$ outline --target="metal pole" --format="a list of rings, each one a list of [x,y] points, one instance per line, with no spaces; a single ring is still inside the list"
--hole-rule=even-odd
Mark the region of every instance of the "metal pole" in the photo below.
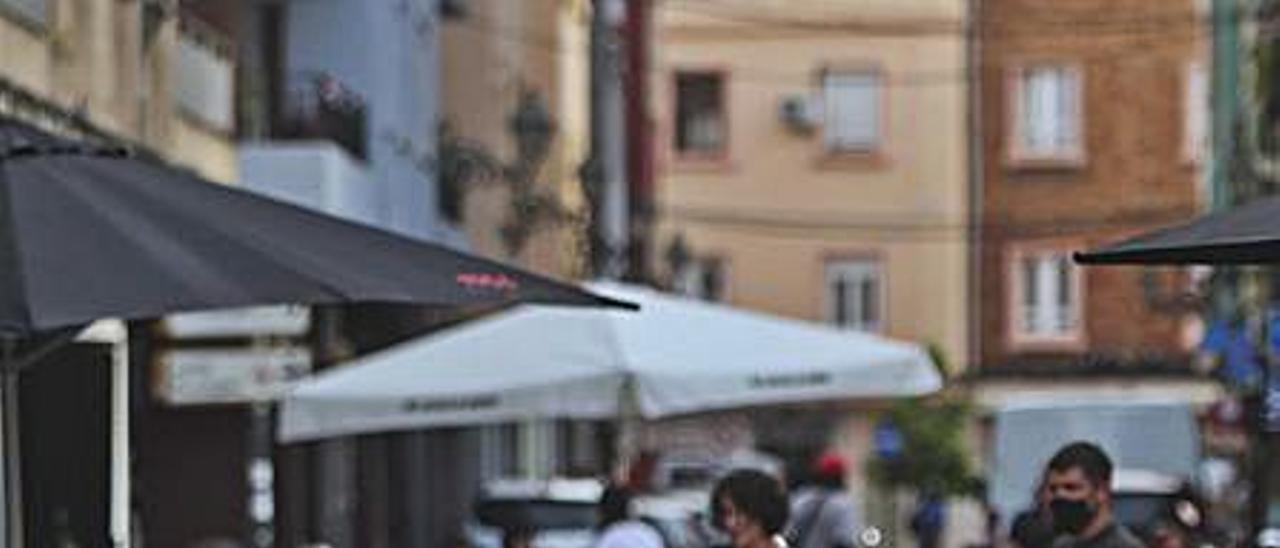
[[[627,478],[626,474],[641,450],[640,442],[641,422],[643,418],[640,411],[639,396],[635,378],[629,375],[624,381],[620,389],[618,413],[614,437],[614,456],[613,471],[616,478],[623,480]]]
[[[22,499],[19,411],[19,371],[13,362],[17,342],[14,337],[5,335],[0,340],[0,397],[3,401],[3,438],[4,460],[5,521],[6,545],[10,548],[20,548],[24,545]]]
[[[111,345],[110,399],[110,487],[108,531],[112,548],[128,548],[132,545],[131,532],[131,466],[129,392],[129,354],[127,325],[121,320],[109,319],[95,322],[79,332],[76,341]],[[62,345],[56,341],[50,343]]]
[[[594,104],[592,126],[593,155],[599,166],[600,200],[597,226],[604,253],[600,276],[611,279],[620,279],[627,269],[629,229],[629,192],[626,179],[626,135],[623,91],[621,75],[622,44],[619,38],[618,26],[625,16],[625,5],[619,0],[595,0],[592,21],[592,67],[591,82],[592,100]]]
[[[110,532],[113,546],[117,548],[129,548],[131,544],[130,524],[131,520],[131,468],[129,394],[129,357],[127,331],[121,322],[116,334],[118,338],[112,344],[111,420],[111,483]]]
[[[1248,545],[1255,545],[1266,520],[1268,496],[1269,471],[1268,452],[1268,398],[1272,376],[1273,354],[1270,343],[1271,334],[1270,319],[1270,272],[1266,267],[1248,267],[1242,274],[1240,282],[1240,303],[1246,311],[1246,324],[1250,340],[1257,352],[1261,376],[1259,389],[1246,397],[1246,422],[1252,443],[1246,460],[1250,483],[1248,510]]]
[[[1262,267],[1254,271],[1257,278],[1257,298],[1259,302],[1261,322],[1257,332],[1260,339],[1261,349],[1259,353],[1261,366],[1261,395],[1257,398],[1258,403],[1252,417],[1256,428],[1253,452],[1251,527],[1252,542],[1256,543],[1260,532],[1266,527],[1270,498],[1269,415],[1273,374],[1273,354],[1271,346],[1271,278],[1273,274],[1270,268]]]

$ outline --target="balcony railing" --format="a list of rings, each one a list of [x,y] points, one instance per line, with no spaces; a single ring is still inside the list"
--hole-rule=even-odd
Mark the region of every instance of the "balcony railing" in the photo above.
[[[363,97],[348,88],[331,75],[322,72],[301,74],[291,78],[281,106],[281,119],[273,136],[282,139],[327,139],[339,145],[353,156],[362,160],[366,159],[366,106]]]

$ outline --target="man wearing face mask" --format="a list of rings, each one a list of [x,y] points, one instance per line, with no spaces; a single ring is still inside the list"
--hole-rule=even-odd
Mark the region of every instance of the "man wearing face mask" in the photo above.
[[[1048,463],[1044,479],[1052,526],[1059,538],[1054,542],[1054,548],[1142,548],[1142,543],[1129,531],[1114,520],[1112,511],[1111,484],[1113,466],[1108,456],[1096,445],[1085,442],[1075,442],[1062,447]]]

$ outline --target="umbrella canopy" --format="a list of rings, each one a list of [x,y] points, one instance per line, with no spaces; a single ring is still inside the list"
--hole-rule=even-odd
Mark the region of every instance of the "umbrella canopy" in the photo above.
[[[1209,214],[1192,221],[1148,233],[1093,251],[1076,254],[1076,261],[1088,264],[1260,264],[1280,262],[1280,196],[1273,196],[1254,201],[1238,208]]]
[[[17,334],[87,323],[103,317],[151,317],[174,311],[276,303],[395,302],[455,306],[521,302],[593,305],[621,303],[591,295],[575,287],[490,261],[206,181],[195,175],[113,149],[60,138],[13,119],[0,117],[0,333]]]
[[[732,407],[849,398],[919,395],[940,389],[941,377],[927,354],[919,346],[822,325],[733,309],[616,283],[597,283],[587,286],[595,292],[640,304],[640,312],[622,314],[605,310],[521,307],[391,348],[319,376],[296,387],[282,403],[280,437],[288,441],[399,429],[501,422],[533,417],[603,418],[621,415],[624,385],[634,390],[636,412],[647,418]]]

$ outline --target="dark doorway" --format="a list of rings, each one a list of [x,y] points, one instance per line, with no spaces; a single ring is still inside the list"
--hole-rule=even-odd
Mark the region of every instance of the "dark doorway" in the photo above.
[[[23,372],[20,397],[22,470],[26,544],[30,546],[63,546],[69,540],[84,548],[108,547],[110,414],[110,350],[106,345],[72,344],[60,350]]]

